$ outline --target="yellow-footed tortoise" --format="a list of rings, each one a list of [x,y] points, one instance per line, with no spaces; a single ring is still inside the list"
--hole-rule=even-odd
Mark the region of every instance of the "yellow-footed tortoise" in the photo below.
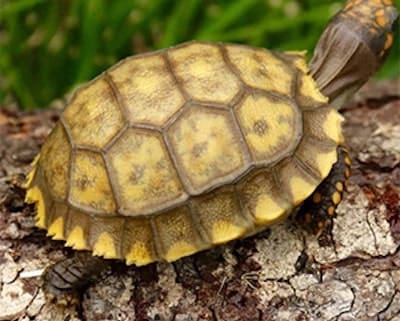
[[[69,102],[54,129],[45,142],[26,183],[26,202],[36,204],[36,226],[46,229],[50,236],[77,250],[89,250],[93,255],[69,259],[47,270],[44,277],[47,291],[56,295],[74,293],[105,265],[100,257],[125,260],[127,264],[144,265],[156,261],[172,261],[232,240],[254,234],[297,210],[305,225],[314,231],[323,228],[333,217],[349,173],[349,160],[343,148],[342,117],[337,110],[383,64],[393,40],[392,30],[398,13],[390,0],[350,0],[328,25],[320,39],[308,68],[302,52],[276,52],[234,44],[191,42],[156,52],[130,57],[120,62],[78,90]]]

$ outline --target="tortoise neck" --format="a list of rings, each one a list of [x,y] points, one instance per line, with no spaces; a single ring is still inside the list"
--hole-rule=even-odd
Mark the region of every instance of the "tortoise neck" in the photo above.
[[[310,63],[310,71],[319,86],[322,93],[330,99],[330,104],[339,110],[343,105],[380,67],[386,59],[393,41],[392,31],[398,15],[397,11],[393,6],[381,4],[379,8],[372,4],[367,0],[355,3],[349,0],[345,7],[332,19],[323,33],[315,49],[313,58]],[[385,23],[379,24],[376,15],[378,8],[383,12],[382,16]]]
[[[320,40],[314,52],[314,55],[310,63],[310,73],[317,83],[321,92],[329,98],[330,105],[339,110],[365,82],[374,74],[378,67],[375,55],[370,50],[363,42],[358,40],[354,34],[341,25],[335,25],[325,31]]]

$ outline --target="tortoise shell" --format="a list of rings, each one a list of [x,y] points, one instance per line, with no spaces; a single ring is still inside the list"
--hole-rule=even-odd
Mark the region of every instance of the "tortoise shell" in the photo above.
[[[302,52],[279,53],[238,45],[191,42],[153,53],[129,57],[102,74],[75,93],[44,145],[27,182],[27,200],[37,205],[37,226],[46,229],[54,239],[66,240],[66,245],[78,250],[86,249],[106,258],[126,259],[127,264],[141,265],[160,260],[172,261],[224,242],[249,235],[285,217],[307,198],[328,174],[337,157],[336,147],[342,142],[340,114],[329,106],[308,72]]]

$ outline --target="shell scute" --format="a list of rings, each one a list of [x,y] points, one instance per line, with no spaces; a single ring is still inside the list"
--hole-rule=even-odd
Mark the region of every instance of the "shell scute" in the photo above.
[[[287,96],[291,96],[292,89],[296,74],[288,65],[287,63],[276,56],[270,51],[262,49],[255,49],[244,46],[232,45],[227,45],[226,48],[227,55],[232,65],[238,72],[241,78],[248,86],[259,89],[280,94]]]
[[[123,242],[122,247],[123,251],[122,255],[126,260],[127,264],[144,265],[152,262],[158,259],[155,248],[155,244],[156,240],[153,232],[152,225],[149,219],[145,218],[133,218],[125,220],[123,232]]]
[[[237,107],[236,111],[237,117],[253,158],[258,163],[267,164],[281,159],[288,156],[295,148],[302,134],[302,122],[301,115],[297,108],[292,102],[275,97],[271,97],[263,95],[247,95]]]
[[[201,238],[201,236],[195,226],[191,216],[190,209],[186,206],[164,213],[165,214],[156,216],[153,220],[155,227],[155,231],[158,233],[157,238],[158,243],[157,245],[160,257],[167,261],[174,261],[180,257],[190,255],[207,247]]]
[[[295,153],[295,157],[299,159],[309,168],[315,173],[318,173],[319,177],[322,179],[328,175],[331,169],[331,164],[335,163],[337,159],[337,146],[335,143],[327,141],[322,142],[318,140],[311,138],[307,136],[304,136]]]
[[[238,189],[240,197],[244,210],[252,216],[257,225],[264,225],[271,224],[285,217],[285,214],[289,213],[292,206],[291,202],[288,199],[288,195],[284,195],[275,179],[272,171],[264,170],[260,170],[239,184]]]
[[[67,229],[66,223],[68,216],[68,207],[61,203],[52,202],[50,207],[48,209],[48,216],[46,220],[47,234],[48,235],[57,240],[61,240],[65,239],[66,234],[66,227]]]
[[[104,161],[101,154],[86,150],[76,150],[72,162],[71,185],[69,195],[69,203],[79,208],[82,207],[87,208],[90,213],[91,209],[97,212],[113,215],[115,213],[116,207],[108,175]]]
[[[115,216],[114,217],[98,216],[92,216],[91,219],[90,230],[88,236],[88,242],[93,252],[93,255],[101,256],[112,259],[119,258],[121,257],[121,251],[123,239],[121,235],[124,225],[124,218]]]
[[[91,221],[91,216],[85,214],[78,210],[74,208],[70,208],[68,212],[68,220],[66,226],[66,245],[80,250],[89,249],[90,247],[89,240]]]
[[[216,109],[206,108],[201,106],[193,105],[168,129],[168,137],[172,150],[177,162],[177,167],[181,169],[181,175],[186,183],[186,187],[191,194],[198,194],[211,187],[216,185],[222,181],[227,181],[230,177],[234,177],[245,170],[247,166],[247,156],[237,130],[234,126],[234,121],[231,114],[227,111]]]
[[[242,212],[240,205],[239,200],[233,187],[223,187],[207,194],[198,196],[191,201],[191,205],[195,214],[198,219],[198,223],[208,234],[208,238],[211,242],[211,244],[220,244],[240,237],[253,230],[254,226],[253,221]]]
[[[58,123],[42,147],[41,156],[39,160],[41,169],[42,169],[50,194],[56,199],[65,200],[67,196],[69,179],[69,168],[71,160],[71,148],[70,143],[61,123]]]
[[[308,135],[317,139],[324,142],[329,141],[333,142],[335,145],[342,144],[344,140],[341,129],[341,126],[344,119],[339,113],[334,110],[330,108],[320,108],[311,112],[307,112],[305,116],[303,121],[304,131]]]
[[[224,60],[221,50],[217,45],[198,43],[190,43],[190,44],[172,49],[168,51],[168,57],[170,61],[171,68],[179,83],[190,98],[196,101],[203,102],[229,104],[239,92],[241,87],[240,81],[228,66]]]
[[[283,190],[290,195],[290,201],[293,207],[298,205],[312,193],[319,183],[307,167],[302,167],[298,162],[293,159],[285,161],[278,166],[278,178],[281,186]]]
[[[122,106],[127,115],[128,120],[131,124],[138,123],[156,126],[163,126],[168,119],[181,108],[185,101],[184,97],[176,84],[174,77],[169,71],[166,60],[160,55],[152,55],[141,58],[130,58],[113,68],[108,72],[114,84]]]
[[[105,146],[112,138],[122,128],[124,123],[123,116],[119,107],[119,103],[113,93],[112,89],[106,79],[106,77],[99,77],[89,85],[77,90],[70,103],[63,113],[63,116],[68,130],[69,129],[73,140],[77,145],[101,148]]]
[[[149,212],[154,212],[156,208],[163,208],[169,203],[174,203],[180,200],[184,200],[187,196],[178,177],[162,138],[160,134],[154,131],[141,129],[131,129],[125,131],[121,137],[114,143],[108,151],[106,157],[110,162],[111,176],[115,179],[114,186],[116,195],[119,205],[119,213],[128,216],[138,216],[143,215]]]

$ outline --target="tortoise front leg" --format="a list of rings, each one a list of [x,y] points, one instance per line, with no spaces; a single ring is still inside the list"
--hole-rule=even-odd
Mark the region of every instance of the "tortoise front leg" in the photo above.
[[[56,263],[46,269],[42,277],[43,282],[42,287],[48,300],[64,306],[75,305],[80,301],[83,290],[96,280],[97,277],[109,266],[111,261],[97,256],[93,256],[91,252],[85,251],[76,251],[74,256]]]
[[[332,168],[328,176],[322,182],[308,199],[304,202],[297,215],[297,218],[306,229],[314,233],[316,233],[327,227],[331,226],[332,220],[336,213],[336,209],[342,198],[343,193],[347,184],[347,181],[350,175],[350,169],[351,161],[345,148],[339,146],[337,150],[338,155],[338,159]]]

